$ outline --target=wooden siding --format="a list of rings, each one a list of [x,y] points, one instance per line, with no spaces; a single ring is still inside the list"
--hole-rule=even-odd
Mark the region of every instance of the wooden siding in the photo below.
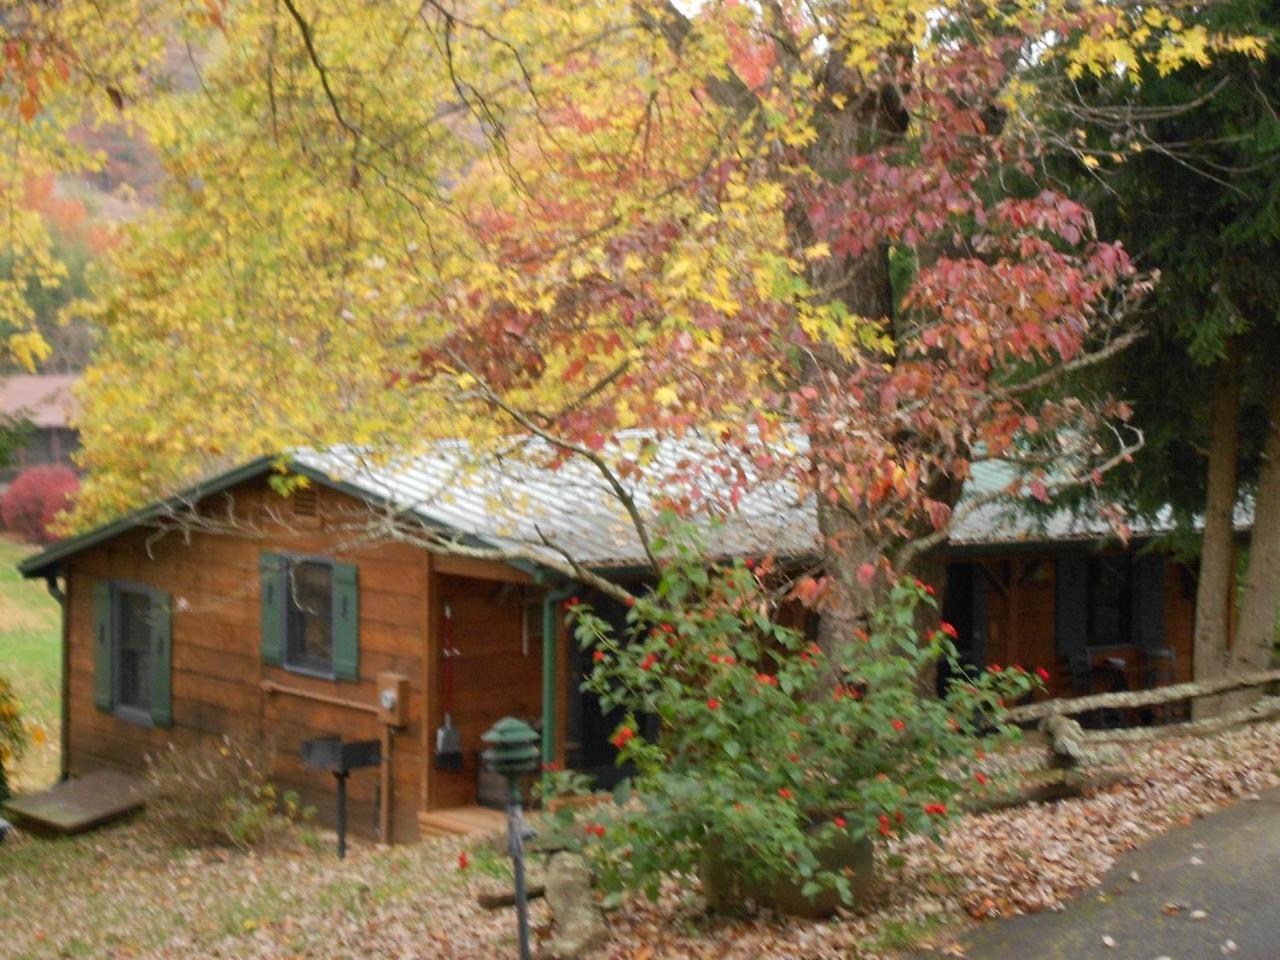
[[[304,770],[298,757],[302,739],[335,733],[349,739],[377,739],[382,728],[373,714],[262,690],[262,681],[367,704],[376,702],[376,675],[391,670],[410,677],[409,726],[395,734],[392,751],[392,834],[398,841],[416,837],[422,773],[426,571],[422,550],[394,542],[337,550],[322,520],[308,522],[302,532],[270,526],[262,539],[194,533],[187,542],[173,534],[148,544],[149,531],[133,531],[75,556],[68,564],[69,708],[69,761],[73,774],[104,765],[141,770],[146,755],[171,742],[182,748],[204,735],[261,730],[277,743],[276,778],[316,807],[320,823],[332,821],[333,779],[330,774]],[[260,653],[259,553],[267,549],[332,556],[359,568],[359,682],[324,681],[263,664]],[[92,582],[101,579],[132,579],[170,592],[173,603],[173,728],[154,729],[130,723],[92,706]],[[376,824],[378,772],[354,772],[349,782],[351,829],[369,835]],[[236,510],[259,517],[263,506],[290,508],[263,484],[234,490]],[[318,490],[320,515],[351,511],[358,503],[334,491]]]
[[[1072,696],[1069,664],[1058,653],[1055,632],[1055,564],[1052,556],[995,556],[975,560],[986,582],[987,665],[1021,665],[1029,669],[1042,666],[1051,672],[1049,696]],[[1194,582],[1183,565],[1171,561],[1166,564],[1164,583],[1165,604],[1164,644],[1175,651],[1177,682],[1191,680],[1194,615]],[[1124,645],[1105,649],[1128,660],[1128,681],[1134,689],[1146,686],[1146,665],[1137,646]]]

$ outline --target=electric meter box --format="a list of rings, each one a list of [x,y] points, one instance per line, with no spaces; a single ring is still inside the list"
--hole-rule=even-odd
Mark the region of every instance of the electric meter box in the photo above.
[[[377,676],[378,690],[377,702],[380,722],[392,727],[403,727],[407,725],[409,713],[409,678],[401,674],[390,672],[382,672]]]

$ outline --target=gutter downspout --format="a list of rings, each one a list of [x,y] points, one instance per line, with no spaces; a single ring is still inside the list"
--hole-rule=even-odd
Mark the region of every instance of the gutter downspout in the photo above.
[[[45,576],[47,591],[60,605],[61,642],[61,679],[60,728],[60,780],[65,781],[70,777],[69,736],[70,701],[69,644],[69,615],[66,592],[58,586],[56,573]]]
[[[549,588],[543,599],[542,678],[542,760],[545,765],[555,761],[556,733],[557,651],[557,607],[573,593],[572,583],[562,583],[557,587]]]

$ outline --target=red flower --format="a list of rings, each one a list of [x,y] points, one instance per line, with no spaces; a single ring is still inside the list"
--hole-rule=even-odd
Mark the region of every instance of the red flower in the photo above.
[[[865,630],[859,629],[854,629],[853,633],[856,638],[864,642],[869,641],[869,636]]]
[[[989,779],[983,772],[978,772],[975,774],[975,778],[978,783],[983,786],[987,785]]]
[[[542,769],[547,772],[555,772],[559,770],[559,764],[555,761],[551,761],[542,764]]]
[[[1038,667],[1035,671],[1036,676],[1044,683],[1048,683],[1050,679],[1050,674],[1044,667]]]
[[[636,597],[628,595],[625,601],[626,606],[630,608],[635,606],[636,602]]]
[[[792,794],[790,790],[786,787],[782,787],[778,789],[778,795],[782,798],[788,800],[792,798]]]
[[[586,834],[602,837],[606,834],[606,829],[603,825],[591,823],[586,825],[585,830]]]
[[[800,758],[798,753],[791,753],[788,757],[789,762],[794,763],[798,763]]]
[[[884,836],[888,836],[892,834],[892,829],[889,817],[885,814],[881,814],[878,819],[879,821],[879,833]]]
[[[890,722],[895,730],[900,732],[904,729],[906,725],[904,721],[895,718]]]
[[[458,868],[462,870],[468,869],[469,864],[468,854],[464,851],[459,853],[457,861]]]
[[[713,664],[717,664],[721,662],[721,657],[716,654],[710,654],[708,658],[709,662]]]
[[[1003,668],[998,664],[993,664],[988,667],[988,670],[990,673],[997,674],[1001,673]]]
[[[736,658],[733,656],[726,656],[722,658],[722,662],[728,665],[732,665],[736,664]]]
[[[1010,668],[1016,673],[1020,674],[1025,674],[1026,670],[1020,665],[1015,664]]]
[[[568,602],[569,606],[574,607],[580,605],[581,601],[577,596],[572,596]]]
[[[808,650],[813,656],[817,656],[821,654],[821,647],[816,643],[810,643]]]
[[[661,625],[661,631],[668,633],[674,633],[674,627],[670,624],[665,623]]]
[[[945,816],[947,812],[946,805],[939,803],[930,803],[924,805],[924,812],[929,815],[938,816]]]
[[[708,709],[714,711],[720,708],[720,701],[715,698],[711,698],[706,701]]]
[[[768,686],[777,686],[778,682],[776,677],[762,673],[757,673],[755,680],[759,683]]]
[[[958,632],[954,625],[946,621],[942,621],[940,624],[940,628],[942,632],[952,639],[958,639]]]
[[[634,737],[635,731],[628,727],[624,727],[616,733],[611,741],[616,748],[621,749],[628,741]]]
[[[596,650],[593,654],[593,661],[597,663],[603,662],[606,658],[604,651]]]
[[[836,827],[840,829],[844,829],[847,825],[847,821],[841,816],[836,816],[833,821]]]
[[[652,653],[648,653],[639,665],[641,670],[649,671],[657,661],[657,656]]]
[[[753,569],[755,565],[755,562],[753,558],[747,558],[744,562],[745,566],[749,570]]]

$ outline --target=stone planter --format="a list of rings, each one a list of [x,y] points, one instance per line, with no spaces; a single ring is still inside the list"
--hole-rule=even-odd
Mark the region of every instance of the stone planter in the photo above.
[[[831,916],[842,903],[837,891],[825,889],[811,899],[801,892],[804,881],[789,877],[763,878],[745,876],[741,869],[724,857],[721,844],[713,839],[703,845],[699,871],[703,892],[709,907],[715,912],[729,915],[740,913],[749,900],[758,907],[796,916],[816,919]],[[869,896],[876,878],[872,841],[868,838],[854,839],[844,834],[832,837],[815,851],[822,867],[833,872],[852,871],[849,881],[854,902]]]

